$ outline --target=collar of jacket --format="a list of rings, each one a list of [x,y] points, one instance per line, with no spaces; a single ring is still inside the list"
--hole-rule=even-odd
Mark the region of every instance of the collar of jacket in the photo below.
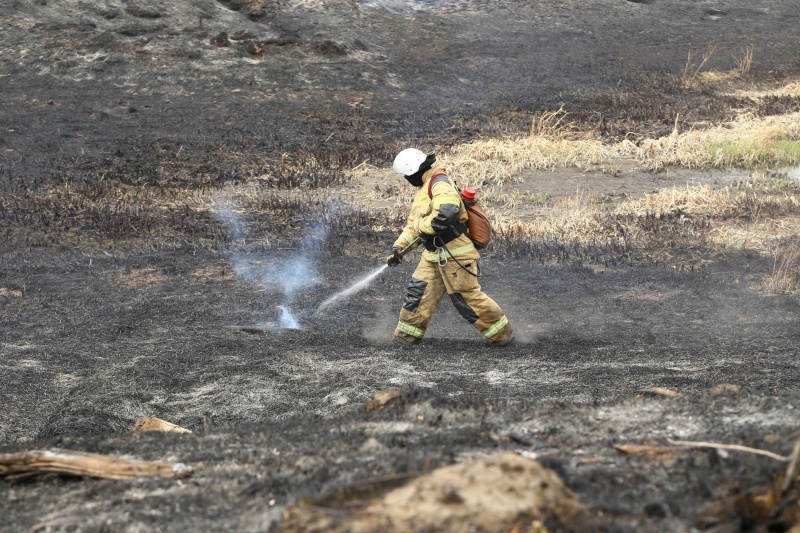
[[[446,173],[443,165],[435,163],[431,168],[423,174],[422,179],[422,183],[421,187],[426,187],[429,181],[434,175],[439,174]]]

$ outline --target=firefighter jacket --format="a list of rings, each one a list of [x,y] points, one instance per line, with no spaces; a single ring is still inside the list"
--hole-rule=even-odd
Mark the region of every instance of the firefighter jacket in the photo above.
[[[442,166],[435,164],[432,168],[423,174],[423,182],[416,192],[407,222],[401,234],[394,243],[395,247],[404,248],[410,244],[422,233],[428,236],[442,234],[454,225],[467,223],[468,214],[460,198],[458,191],[449,178],[437,180],[429,193],[428,184],[432,177],[444,173]],[[442,247],[434,251],[426,250],[422,257],[427,261],[445,263],[450,257],[467,260],[479,258],[479,253],[467,234],[463,233],[447,243]]]

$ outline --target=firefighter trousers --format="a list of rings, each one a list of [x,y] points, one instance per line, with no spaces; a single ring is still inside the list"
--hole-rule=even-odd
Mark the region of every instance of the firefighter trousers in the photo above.
[[[477,259],[459,259],[460,265],[452,259],[443,266],[422,257],[407,287],[400,314],[397,328],[394,335],[398,340],[413,343],[422,339],[430,321],[431,317],[445,293],[449,294],[451,300],[460,314],[477,329],[493,344],[501,345],[511,340],[512,330],[501,308],[492,299],[482,292],[476,275],[478,271]]]

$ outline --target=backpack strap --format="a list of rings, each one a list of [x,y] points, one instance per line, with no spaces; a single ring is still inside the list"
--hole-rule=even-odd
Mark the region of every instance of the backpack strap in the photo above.
[[[442,181],[449,180],[448,176],[444,173],[438,173],[431,177],[429,181],[428,190],[428,196],[432,201],[432,191],[433,185],[437,182]]]
[[[461,235],[467,233],[468,228],[466,223],[457,223],[438,235],[431,244],[433,248],[428,248],[426,243],[426,249],[433,251],[437,249],[436,241],[438,240],[438,244],[446,244]],[[435,184],[441,181],[448,181],[455,188],[460,200],[460,189],[451,182],[448,176],[444,173],[438,173],[430,178],[428,186],[428,195],[431,200],[433,200],[432,189]]]

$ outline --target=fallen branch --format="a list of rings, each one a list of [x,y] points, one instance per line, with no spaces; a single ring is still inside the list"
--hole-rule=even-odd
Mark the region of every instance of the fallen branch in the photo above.
[[[791,458],[763,450],[757,449],[739,445],[703,442],[687,441],[679,441],[667,439],[667,442],[673,445],[680,446],[684,446],[702,448],[708,448],[728,450],[739,451],[765,456],[781,462],[788,462]]]
[[[658,454],[668,454],[675,451],[674,447],[648,445],[625,444],[614,445],[615,449],[626,454],[641,454],[645,453]]]
[[[682,398],[687,398],[687,395],[673,390],[662,387],[653,387],[639,391],[639,395],[655,395],[667,397]]]
[[[136,477],[155,476],[166,478],[181,478],[189,476],[193,473],[192,468],[182,463],[174,463],[159,461],[142,461],[76,451],[55,449],[51,450],[36,450],[7,454],[0,454],[0,475],[11,482],[40,474],[52,473],[76,476],[88,476],[106,479],[127,479]]]
[[[631,455],[638,455],[650,459],[654,459],[659,458],[664,459],[668,459],[672,458],[676,448],[674,447],[643,444],[639,445],[635,444],[618,444],[613,447],[620,452]]]
[[[800,474],[800,440],[798,440],[794,447],[792,454],[791,453],[789,464],[787,468],[781,488],[781,494],[782,496],[786,495],[794,482],[795,478]]]

